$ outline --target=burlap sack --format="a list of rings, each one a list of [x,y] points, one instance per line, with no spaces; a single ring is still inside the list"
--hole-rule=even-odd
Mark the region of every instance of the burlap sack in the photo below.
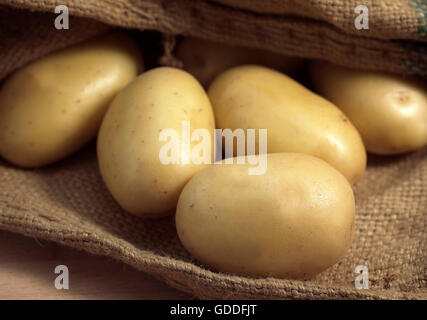
[[[93,19],[117,26],[140,29],[154,29],[170,34],[191,35],[218,41],[263,48],[296,56],[327,59],[332,60],[336,63],[360,68],[389,71],[402,73],[427,75],[427,0],[367,0],[361,1],[369,8],[369,30],[359,30],[355,28],[354,21],[357,16],[353,10],[362,3],[358,0],[224,0],[209,1],[205,0],[46,0],[0,0],[10,6],[27,9],[53,12],[54,4],[66,4],[73,15]],[[233,6],[238,6],[245,9],[237,9]]]
[[[294,281],[275,279],[254,279],[216,273],[194,261],[181,245],[176,235],[173,217],[150,221],[131,216],[119,208],[106,189],[99,175],[93,143],[68,159],[43,169],[23,170],[0,161],[0,228],[56,242],[97,254],[110,256],[161,279],[170,285],[201,298],[318,299],[352,299],[427,298],[426,271],[427,149],[401,156],[387,157],[369,156],[367,173],[355,187],[357,203],[356,232],[352,247],[343,260],[310,281]],[[29,61],[58,48],[66,46],[105,31],[109,28],[106,24],[141,29],[154,29],[170,34],[191,35],[223,41],[261,47],[305,57],[321,57],[346,65],[426,75],[425,19],[421,23],[417,11],[425,10],[421,1],[363,1],[374,9],[371,24],[383,29],[369,31],[365,36],[351,30],[352,12],[346,12],[357,2],[336,0],[294,1],[290,5],[282,1],[267,0],[261,8],[255,0],[237,1],[221,0],[222,4],[204,1],[157,1],[129,0],[107,1],[93,0],[60,1],[69,5],[72,16],[70,30],[58,31],[53,28],[54,15],[50,13],[29,13],[29,9],[53,12],[55,1],[3,0],[8,6],[0,6],[0,79]],[[355,289],[355,268],[359,264],[369,268],[369,289]],[[244,10],[228,7],[239,4]],[[382,16],[379,8],[391,14]],[[25,10],[9,9],[22,6]]]

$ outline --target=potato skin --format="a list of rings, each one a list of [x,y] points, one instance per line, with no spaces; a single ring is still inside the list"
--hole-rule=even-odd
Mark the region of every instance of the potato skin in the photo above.
[[[293,279],[308,279],[336,263],[347,251],[353,238],[355,205],[352,189],[348,182],[342,174],[322,160],[309,155],[293,153],[267,154],[268,169],[264,175],[247,175],[249,164],[214,165],[196,174],[185,187],[179,199],[176,215],[176,226],[179,237],[183,245],[196,259],[218,271],[246,276],[273,277]]]
[[[197,78],[206,89],[209,86],[216,76],[230,68],[240,65],[253,64],[258,64],[279,70],[288,74],[293,75],[296,71],[302,67],[302,59],[279,54],[273,52],[260,49],[235,46],[195,38],[187,37],[179,44],[177,51],[177,58],[183,62],[184,69]]]
[[[32,63],[18,71],[7,80],[0,91],[0,155],[16,165],[27,167],[36,167],[46,165],[64,158],[77,150],[95,137],[107,108],[117,92],[135,78],[142,67],[142,58],[137,47],[129,37],[119,33],[111,33],[51,54]]]
[[[167,143],[159,140],[160,131],[164,129],[175,129],[181,136],[182,121],[190,121],[191,132],[199,128],[207,129],[213,138],[213,132],[215,128],[213,112],[207,94],[194,77],[182,70],[165,67],[161,67],[145,72],[117,95],[103,120],[98,138],[98,160],[101,173],[108,188],[118,203],[129,212],[142,217],[155,218],[171,214],[177,203],[179,195],[183,187],[194,174],[209,164],[163,164],[159,158],[159,151]],[[190,146],[192,149],[197,142],[192,141]]]
[[[337,105],[350,119],[359,131],[369,152],[382,155],[387,155],[403,153],[419,149],[427,145],[427,86],[425,81],[412,77],[402,77],[385,73],[354,70],[324,62],[317,61],[311,65],[311,73],[313,81],[318,92]]]
[[[247,129],[268,129],[268,153],[287,152],[299,152],[313,155],[326,161],[343,173],[351,184],[357,182],[365,170],[366,164],[366,152],[361,137],[350,121],[336,106],[302,86],[298,83],[285,75],[266,67],[248,65],[230,69],[217,77],[210,87],[208,92],[215,114],[217,126],[222,129],[229,128],[233,130],[238,128]]]

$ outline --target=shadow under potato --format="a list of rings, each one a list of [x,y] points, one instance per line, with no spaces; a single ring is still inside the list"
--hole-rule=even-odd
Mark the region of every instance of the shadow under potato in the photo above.
[[[371,153],[368,152],[367,165],[368,166],[386,166],[393,165],[399,162],[407,160],[411,157],[411,155],[417,152],[418,151],[411,151],[413,152],[401,153],[403,154],[389,155],[379,155]]]
[[[1,188],[2,192],[8,193],[10,197],[15,198],[18,202],[22,199],[32,203],[33,209],[39,212],[38,217],[63,225],[70,224],[95,231],[100,229],[119,238],[130,242],[140,250],[147,250],[159,255],[177,257],[187,261],[191,260],[184,248],[182,247],[176,234],[175,227],[174,215],[156,220],[143,219],[126,212],[116,203],[103,182],[99,172],[96,156],[96,144],[92,143],[68,158],[46,167],[34,169],[23,169],[15,167],[3,160],[0,161],[0,177],[4,176],[8,170],[10,174],[18,176],[24,180],[20,187],[14,188]],[[154,243],[148,239],[157,238],[162,243]],[[30,201],[37,197],[37,201]],[[6,178],[1,180],[6,183]]]
[[[174,216],[156,220],[146,220],[127,213],[116,203],[105,186],[99,173],[94,142],[70,157],[46,168],[32,169],[20,169],[0,160],[0,229],[17,230],[21,233],[48,239],[100,254],[109,255],[166,280],[172,286],[181,277],[192,277],[194,269],[222,279],[225,275],[210,273],[209,269],[195,262],[182,246],[176,234]],[[414,153],[389,158],[369,155],[368,168],[362,178],[354,187],[356,202],[355,237],[350,249],[341,261],[306,283],[330,286],[343,285],[350,288],[354,282],[354,267],[361,263],[367,264],[373,280],[371,288],[383,289],[386,283],[382,279],[390,274],[401,274],[399,278],[391,284],[387,282],[387,289],[393,288],[405,291],[419,290],[419,283],[416,279],[424,258],[424,244],[419,240],[425,233],[423,222],[427,206],[427,194],[423,180],[426,171],[427,147]],[[163,270],[169,270],[167,279]],[[90,239],[90,245],[85,244],[86,239]]]

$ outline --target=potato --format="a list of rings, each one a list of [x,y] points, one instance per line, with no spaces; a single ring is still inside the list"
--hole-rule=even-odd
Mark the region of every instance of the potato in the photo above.
[[[103,117],[110,103],[119,90],[135,78],[142,67],[142,58],[135,44],[123,34],[113,33],[77,45],[49,55],[28,65],[14,74],[6,82],[0,92],[0,155],[15,164],[25,167],[36,167],[46,165],[59,160],[71,154],[91,140],[95,138]]]
[[[193,38],[185,38],[178,47],[177,52],[177,58],[181,60],[185,69],[198,79],[207,88],[214,78],[225,70],[239,65],[250,64],[258,64],[280,70],[288,74],[294,74],[302,65],[302,59],[279,54],[268,51],[255,48],[251,48],[235,46]]]
[[[311,70],[313,81],[317,90],[321,94],[334,103],[347,115],[359,131],[368,151],[376,154],[385,155],[402,153],[419,149],[427,145],[427,86],[425,80],[409,77],[403,77],[379,72],[354,70],[319,61],[313,64]]]
[[[268,144],[267,149],[269,153],[286,152],[298,152],[314,155],[326,161],[343,173],[352,184],[359,180],[366,167],[366,153],[363,143],[359,134],[352,124],[342,112],[330,102],[315,94],[283,74],[261,66],[241,66],[229,70],[218,76],[209,88],[209,95],[215,114],[217,126],[222,129],[229,128],[233,130],[240,128],[244,130],[251,129],[267,129]]]
[[[191,140],[188,150],[180,147],[176,154],[178,161],[167,164],[162,160],[162,151],[169,144],[176,145],[171,138],[166,142],[161,139],[163,130],[171,130],[177,133],[179,146],[185,146],[185,135],[182,123],[188,123],[189,135],[193,135],[197,129],[206,129],[212,137],[208,141],[212,149],[215,126],[213,112],[207,94],[194,77],[182,70],[162,66],[144,73],[116,96],[103,121],[98,138],[98,155],[100,171],[105,182],[112,195],[124,209],[138,216],[153,218],[171,214],[170,210],[175,209],[181,190],[194,174],[212,162],[213,153],[211,148],[202,154],[209,156],[208,161],[198,164],[184,159],[198,144],[198,140]]]
[[[337,262],[346,252],[352,241],[354,229],[355,202],[351,186],[342,174],[324,161],[309,155],[294,153],[276,153],[267,155],[267,172],[263,175],[251,175],[247,174],[249,164],[216,164],[197,173],[185,187],[179,199],[176,215],[176,226],[179,237],[185,248],[201,263],[211,266],[214,270],[247,276],[274,277],[296,279],[306,279],[312,277]]]

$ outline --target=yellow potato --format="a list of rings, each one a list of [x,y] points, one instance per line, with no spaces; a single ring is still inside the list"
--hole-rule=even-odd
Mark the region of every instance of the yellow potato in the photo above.
[[[182,129],[183,123],[187,123],[192,136],[196,129],[206,129],[212,137],[208,141],[212,147],[213,132],[215,128],[213,112],[207,95],[196,79],[186,72],[178,69],[163,67],[145,72],[116,96],[103,121],[98,138],[98,159],[102,177],[113,196],[124,209],[136,215],[144,217],[159,217],[172,213],[169,211],[175,208],[181,190],[192,176],[211,162],[213,154],[210,149],[203,153],[209,157],[208,162],[198,164],[184,159],[199,144],[198,140],[191,140],[188,151],[182,148],[185,143],[185,135]],[[163,130],[171,130],[177,133],[179,148],[177,154],[177,162],[165,164],[162,152],[168,144],[174,143],[172,139],[160,141]]]
[[[227,69],[240,65],[249,64],[258,64],[273,68],[289,74],[294,74],[302,65],[302,59],[279,54],[260,49],[235,46],[193,38],[185,38],[178,47],[177,52],[177,58],[183,62],[184,69],[189,72],[194,76],[207,88],[215,77]]]
[[[248,276],[274,277],[296,279],[306,279],[314,276],[337,262],[346,252],[352,241],[354,229],[355,202],[351,186],[342,174],[324,161],[309,155],[294,153],[267,154],[267,172],[263,175],[248,175],[249,164],[216,164],[197,173],[185,187],[179,199],[176,215],[176,226],[179,237],[185,248],[201,263],[211,266],[214,270]]]
[[[0,91],[0,155],[15,164],[25,167],[36,167],[52,163],[69,155],[84,145],[95,137],[107,108],[115,95],[125,86],[136,77],[142,66],[142,58],[137,47],[130,38],[118,33],[114,33],[100,37],[46,56],[30,64],[17,72],[8,79]]]
[[[354,70],[324,62],[314,62],[311,69],[312,78],[317,90],[321,94],[334,103],[347,115],[359,131],[369,152],[385,155],[402,153],[419,149],[427,145],[427,86],[425,80],[409,77],[403,77],[385,73]]]
[[[222,129],[229,128],[233,130],[240,128],[245,129],[267,129],[268,145],[267,149],[269,153],[284,152],[299,152],[314,155],[326,161],[343,173],[352,184],[359,180],[366,167],[366,153],[363,143],[359,134],[352,124],[342,112],[330,102],[315,94],[283,74],[267,68],[258,66],[241,66],[229,70],[218,76],[209,88],[209,95],[215,114],[217,126]]]

